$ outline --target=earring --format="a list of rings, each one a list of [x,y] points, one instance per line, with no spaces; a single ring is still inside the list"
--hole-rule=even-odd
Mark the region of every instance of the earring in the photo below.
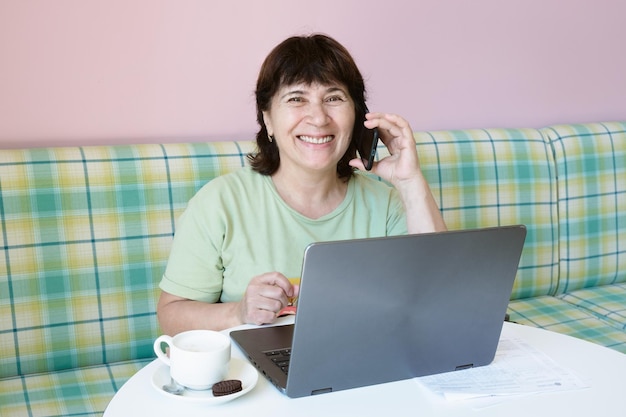
[[[268,139],[270,143],[272,143],[274,139],[274,136],[269,134],[268,135]]]

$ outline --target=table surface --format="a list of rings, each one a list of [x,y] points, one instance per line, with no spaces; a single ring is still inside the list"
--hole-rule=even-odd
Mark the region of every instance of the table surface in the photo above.
[[[626,392],[626,355],[610,349],[568,336],[527,326],[505,323],[502,333],[502,337],[520,339],[549,356],[559,365],[573,371],[589,384],[589,388],[573,391],[536,394],[526,396],[508,397],[487,407],[477,407],[474,401],[448,401],[434,394],[413,379],[342,391],[310,397],[292,399],[282,394],[260,374],[255,387],[248,393],[229,402],[217,405],[185,402],[158,392],[151,384],[152,377],[161,364],[158,359],[150,363],[123,385],[107,407],[104,417],[117,417],[139,415],[152,417],[182,415],[189,416],[272,416],[283,415],[306,416],[333,415],[350,416],[379,416],[386,412],[419,412],[419,416],[497,416],[564,415],[570,417],[600,415],[608,416],[623,413],[623,397]],[[243,358],[241,351],[233,344],[232,358]],[[282,318],[277,324],[289,323],[293,318]]]

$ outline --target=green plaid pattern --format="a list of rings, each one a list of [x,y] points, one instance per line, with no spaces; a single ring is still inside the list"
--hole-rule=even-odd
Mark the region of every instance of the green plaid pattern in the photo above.
[[[589,312],[598,317],[605,320],[613,326],[626,331],[626,283],[621,284],[607,285],[583,289],[559,295],[558,298],[571,304],[584,309]]]
[[[510,313],[515,321],[561,332],[608,346],[626,353],[625,324],[626,291],[619,285],[587,289],[585,293],[563,293],[567,287],[571,290],[586,286],[623,282],[626,271],[625,258],[626,215],[625,138],[626,123],[557,126],[540,130],[524,129],[490,129],[415,133],[416,144],[423,171],[450,229],[462,229],[523,223],[529,229],[512,296]],[[573,147],[566,152],[553,149],[560,145]],[[386,147],[379,146],[380,157],[387,155]],[[573,257],[574,248],[584,252]],[[581,207],[581,199],[587,203]]]
[[[626,282],[626,123],[592,123],[594,124],[553,126],[542,130],[554,151],[558,175],[559,239],[559,255],[560,273],[558,293],[564,293],[583,288]]]
[[[16,411],[14,415],[78,415],[81,408],[99,413],[121,383],[104,365],[153,358],[152,342],[159,334],[155,312],[159,283],[166,264],[177,218],[195,192],[210,179],[243,166],[253,143],[220,142],[215,143],[57,148],[0,151],[0,352],[0,387],[3,416],[27,406],[27,414]],[[85,395],[95,402],[87,407]],[[100,401],[95,393],[101,388],[103,393]]]
[[[586,340],[626,353],[626,332],[603,319],[590,313],[586,309],[578,307],[556,297],[544,296],[511,301],[508,308],[511,321],[542,328]]]
[[[8,379],[0,380],[0,412],[3,417],[21,417],[28,416],[39,417],[84,416],[101,416],[116,391],[132,376],[152,360],[148,359],[102,366],[83,368],[51,373],[29,375]]]
[[[512,301],[509,307],[512,319],[521,323],[534,325],[593,341],[626,353],[626,283],[626,235],[626,122],[552,126],[541,131],[554,153],[557,178],[559,281],[554,296]]]
[[[524,224],[527,228],[527,236],[512,297],[517,298],[553,294],[557,286],[558,269],[556,183],[552,153],[539,131],[530,129],[487,129],[457,131],[421,132],[414,135],[422,169],[450,229],[465,229],[518,224]],[[386,149],[381,149],[381,156],[385,155]]]

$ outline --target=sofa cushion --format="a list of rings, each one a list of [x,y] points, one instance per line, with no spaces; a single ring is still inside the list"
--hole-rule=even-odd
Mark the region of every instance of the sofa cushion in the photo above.
[[[553,294],[557,285],[558,274],[556,184],[552,155],[539,131],[532,129],[479,129],[459,131],[421,132],[414,135],[422,169],[443,214],[449,229],[465,229],[518,224],[527,225],[527,237],[512,295],[513,299]]]
[[[33,417],[66,416],[101,416],[114,394],[126,381],[143,367],[148,364],[150,360],[138,360],[109,365],[30,375],[4,379],[0,380],[0,400],[2,416],[29,416]]]
[[[626,122],[614,123],[593,123],[581,125],[563,125],[546,128],[541,130],[553,148],[558,177],[559,245],[560,283],[556,293],[565,293],[584,288],[626,282],[626,246],[624,237],[626,233]]]
[[[612,325],[626,331],[626,282],[621,284],[607,285],[587,288],[559,295],[558,298],[587,311],[606,321]]]
[[[543,296],[511,301],[508,308],[511,321],[565,334],[593,342],[626,353],[626,332],[621,328],[614,326],[612,322],[603,319],[585,309],[553,296]]]

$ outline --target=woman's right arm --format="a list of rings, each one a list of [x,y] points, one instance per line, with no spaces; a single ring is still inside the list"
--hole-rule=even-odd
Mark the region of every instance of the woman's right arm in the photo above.
[[[298,296],[299,286],[293,286],[283,274],[274,272],[260,275],[253,278],[250,282],[241,300],[237,302],[213,303],[191,300],[162,291],[157,308],[158,319],[164,334],[174,335],[183,331],[197,329],[222,330],[244,324],[266,324],[274,322],[279,311],[287,305],[289,298]]]

